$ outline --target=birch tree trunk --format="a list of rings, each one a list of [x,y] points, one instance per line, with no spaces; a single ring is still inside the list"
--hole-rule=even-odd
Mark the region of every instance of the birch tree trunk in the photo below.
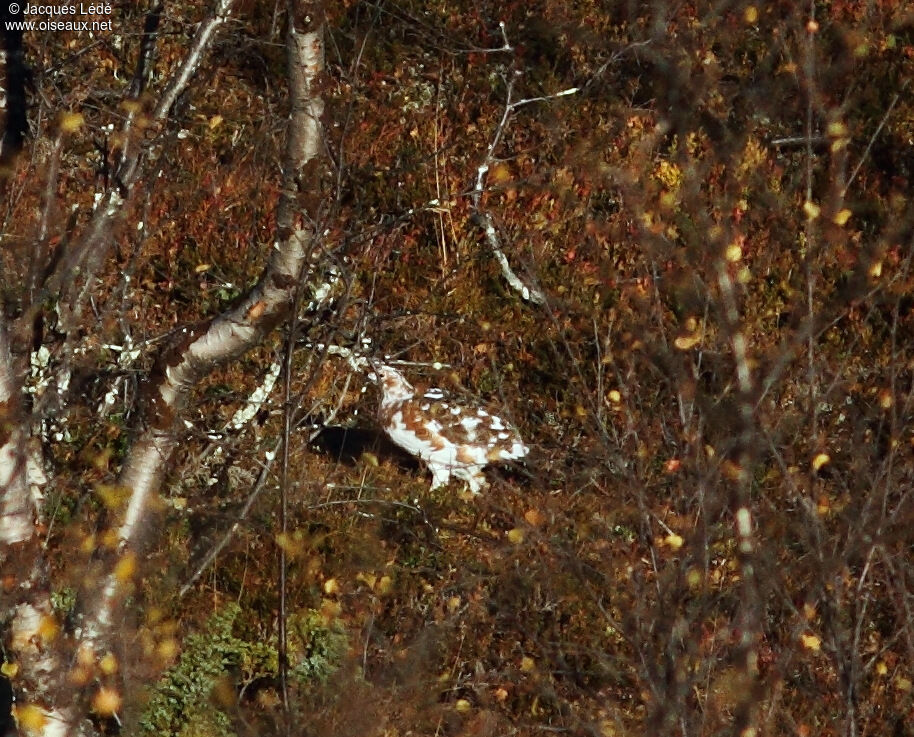
[[[307,279],[315,260],[315,214],[300,203],[317,182],[324,148],[320,80],[324,64],[322,3],[290,1],[287,53],[291,108],[287,125],[282,194],[277,216],[277,233],[266,264],[256,285],[231,308],[200,324],[178,330],[177,337],[160,352],[151,375],[146,380],[142,415],[135,420],[135,435],[117,480],[127,495],[126,507],[117,522],[117,546],[100,559],[97,582],[84,587],[77,613],[78,626],[73,637],[64,637],[52,607],[49,577],[41,543],[42,523],[39,509],[42,462],[29,442],[34,426],[21,400],[23,368],[17,368],[7,325],[0,322],[0,480],[0,535],[5,592],[2,617],[10,623],[6,642],[20,725],[37,735],[95,734],[89,715],[114,716],[123,697],[110,664],[112,641],[120,607],[143,573],[142,556],[153,536],[157,491],[169,467],[188,394],[212,369],[245,353],[285,319],[303,279]],[[91,298],[96,275],[112,246],[112,227],[150,170],[138,140],[123,145],[117,165],[116,183],[97,195],[98,207],[82,241],[64,254],[39,291],[59,294],[63,330],[73,332]],[[165,124],[178,98],[186,92],[217,31],[233,13],[234,0],[219,0],[209,17],[200,24],[189,52],[167,85],[154,108],[152,119]],[[147,21],[147,36],[134,81],[145,79],[151,36],[162,6],[155,4]],[[124,141],[129,142],[136,116],[130,106],[123,125]],[[107,656],[109,667],[98,665]]]

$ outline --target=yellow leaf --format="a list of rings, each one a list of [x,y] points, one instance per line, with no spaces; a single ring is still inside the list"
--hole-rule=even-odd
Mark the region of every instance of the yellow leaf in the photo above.
[[[848,221],[851,215],[852,214],[850,210],[845,208],[837,212],[833,218],[834,223],[839,226],[844,226]]]
[[[132,552],[127,552],[120,558],[115,567],[114,572],[115,576],[119,581],[124,582],[133,577],[137,569],[136,555]]]
[[[79,113],[74,113],[68,112],[61,114],[59,124],[60,130],[65,133],[73,133],[79,130],[83,125],[85,121],[83,115]]]
[[[97,469],[103,472],[107,471],[108,469],[109,462],[113,454],[113,450],[109,445],[91,458],[92,465]]]
[[[821,640],[817,636],[810,634],[803,634],[800,639],[804,648],[814,651],[819,651],[821,648]]]
[[[381,577],[377,583],[376,591],[380,594],[387,594],[391,590],[392,586],[392,578],[386,575]]]
[[[60,628],[56,618],[52,615],[46,615],[41,618],[38,628],[37,633],[41,640],[45,643],[52,641],[59,635]]]
[[[895,680],[895,686],[900,690],[906,692],[910,691],[912,688],[912,681],[908,678],[904,676],[898,676]]]
[[[500,163],[492,167],[489,173],[492,183],[497,184],[502,184],[506,183],[512,179],[511,171],[508,165]]]
[[[471,705],[469,701],[465,699],[458,699],[455,703],[455,708],[457,712],[464,713],[470,711]]]
[[[507,536],[510,542],[517,544],[521,543],[524,539],[524,530],[517,528],[508,531]]]
[[[610,390],[607,395],[609,401],[615,404],[620,403],[621,399],[621,395],[619,391],[615,390]]]
[[[758,19],[758,9],[754,6],[748,6],[744,11],[744,17],[745,21],[749,24],[755,24]]]
[[[356,575],[356,580],[360,581],[365,583],[368,587],[373,589],[377,580],[377,576],[374,574],[361,572]]]
[[[684,543],[684,539],[679,535],[674,533],[666,536],[663,541],[665,545],[669,547],[674,550],[679,550]]]
[[[303,545],[301,540],[293,534],[285,533],[277,533],[275,537],[275,541],[278,547],[284,551],[287,555],[292,556],[297,555],[302,552]]]
[[[829,455],[825,453],[818,453],[814,458],[811,463],[813,470],[817,471],[829,463],[831,459]]]
[[[158,658],[164,663],[169,663],[176,657],[180,649],[178,641],[174,638],[164,638],[158,645],[155,651]]]
[[[532,672],[535,668],[535,663],[534,659],[528,656],[524,656],[521,661],[521,665],[520,667],[523,672]]]
[[[31,704],[25,704],[13,707],[13,714],[19,727],[27,731],[40,732],[48,722],[44,711],[38,706]]]
[[[849,131],[846,125],[840,121],[831,121],[827,127],[827,134],[831,137],[835,138],[847,136]]]
[[[816,204],[810,201],[806,201],[803,206],[803,210],[808,220],[814,220],[818,218],[821,212],[821,208]]]
[[[14,679],[19,670],[19,664],[5,661],[0,666],[0,674],[1,674],[8,679]]]
[[[258,300],[248,308],[246,315],[247,320],[256,320],[264,313],[268,303],[264,300]]]
[[[79,664],[89,668],[94,667],[96,659],[94,648],[90,645],[85,643],[79,647],[76,654],[76,659]]]
[[[123,486],[103,484],[98,484],[95,489],[96,494],[104,505],[109,509],[116,510],[125,506],[131,494],[131,489],[127,487]]]
[[[94,676],[94,672],[92,668],[78,665],[71,669],[68,675],[68,680],[72,685],[80,687],[84,686],[92,680]]]
[[[727,247],[725,254],[727,261],[731,263],[738,262],[742,257],[742,249],[740,245],[733,243]]]
[[[677,349],[682,350],[686,350],[690,349],[699,343],[701,339],[700,335],[695,334],[688,336],[682,336],[675,339],[674,344]]]
[[[121,703],[121,696],[116,690],[108,687],[102,687],[97,691],[92,700],[92,711],[103,716],[109,716],[113,715],[120,709]]]
[[[338,581],[332,578],[325,581],[323,587],[324,593],[330,595],[337,594],[340,589]]]
[[[199,263],[194,269],[195,274],[201,274],[207,271],[211,268],[211,264],[205,263]]]
[[[888,671],[888,667],[884,661],[879,661],[876,665],[876,671],[878,675],[886,675]]]
[[[103,532],[101,538],[101,545],[111,550],[117,549],[120,545],[121,539],[117,529],[112,528]]]
[[[725,460],[721,465],[721,470],[724,476],[729,480],[735,482],[742,482],[745,477],[745,471],[739,464],[731,460]]]
[[[544,515],[538,509],[530,509],[524,514],[524,518],[527,523],[534,527],[542,525],[545,521]]]
[[[118,668],[118,664],[115,657],[112,653],[108,653],[103,656],[99,662],[99,667],[102,673],[106,675],[111,675],[117,672]]]

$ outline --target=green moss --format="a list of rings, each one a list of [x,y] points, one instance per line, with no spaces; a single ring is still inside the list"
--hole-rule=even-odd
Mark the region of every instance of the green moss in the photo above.
[[[293,680],[303,684],[315,681],[323,682],[336,670],[348,645],[348,640],[341,622],[336,620],[328,624],[322,614],[314,610],[307,610],[290,618],[289,627],[289,648],[292,665],[290,673]]]
[[[62,619],[70,616],[73,612],[75,608],[77,599],[77,593],[75,589],[71,587],[64,587],[64,588],[52,591],[51,594],[51,601],[55,614]]]
[[[275,643],[239,638],[232,632],[242,608],[236,604],[230,604],[209,619],[205,632],[189,636],[179,662],[167,671],[154,688],[146,710],[140,721],[141,732],[145,734],[205,737],[234,734],[230,716],[218,707],[211,695],[218,684],[231,674],[236,680],[236,686],[274,678],[278,671],[278,655]],[[292,665],[290,675],[293,682],[301,685],[324,680],[338,667],[347,645],[345,630],[338,622],[327,624],[318,611],[307,610],[291,617],[289,623],[289,654]]]
[[[210,707],[209,696],[218,679],[230,668],[238,664],[246,644],[232,636],[232,626],[241,609],[237,604],[231,604],[211,617],[207,624],[206,632],[188,637],[186,646],[178,663],[167,671],[156,686],[140,725],[142,733],[162,735],[197,734],[232,734],[231,725],[226,713]],[[208,718],[208,726],[201,723]]]

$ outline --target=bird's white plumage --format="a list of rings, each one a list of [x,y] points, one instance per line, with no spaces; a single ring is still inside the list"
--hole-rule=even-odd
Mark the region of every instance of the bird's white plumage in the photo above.
[[[376,373],[382,393],[379,416],[382,426],[394,443],[424,462],[432,473],[432,490],[448,483],[452,475],[466,482],[473,493],[478,493],[487,483],[482,471],[487,464],[519,459],[527,455],[529,451],[515,428],[482,407],[464,405],[447,399],[441,390],[434,389],[417,398],[415,390],[399,371],[389,366],[381,366]]]

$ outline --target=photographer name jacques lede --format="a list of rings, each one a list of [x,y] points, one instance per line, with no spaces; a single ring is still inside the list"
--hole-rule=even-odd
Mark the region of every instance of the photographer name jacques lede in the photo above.
[[[113,7],[109,4],[86,4],[80,3],[77,5],[34,5],[26,4],[24,10],[24,16],[44,16],[77,15],[88,15],[92,16],[101,15],[110,15]]]

